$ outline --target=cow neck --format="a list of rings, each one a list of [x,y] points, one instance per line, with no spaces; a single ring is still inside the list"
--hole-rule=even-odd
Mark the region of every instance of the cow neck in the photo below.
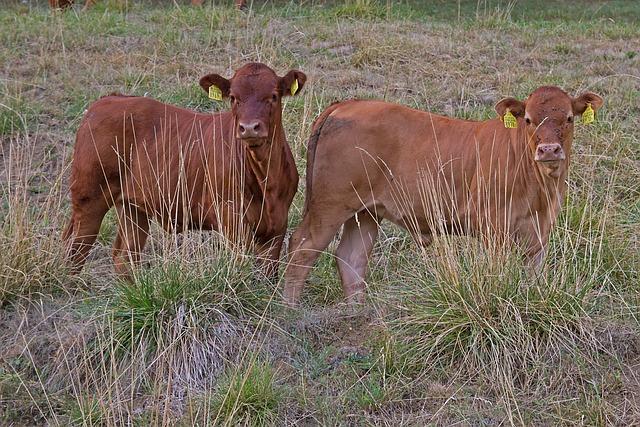
[[[257,148],[250,148],[243,144],[244,158],[252,179],[259,187],[264,198],[267,199],[269,194],[274,191],[275,188],[280,181],[279,177],[282,172],[284,160],[283,157],[285,152],[284,147],[284,136],[281,128],[277,128],[272,136],[270,136],[270,141]]]
[[[262,224],[269,230],[276,226],[275,219],[277,215],[275,203],[279,193],[279,186],[286,182],[282,177],[286,161],[286,140],[280,118],[276,117],[277,120],[272,120],[274,127],[268,141],[258,148],[250,148],[241,141],[234,138],[236,147],[242,160],[244,172],[244,192],[249,192],[249,199],[261,204],[257,218],[254,218],[256,222]]]
[[[562,204],[566,190],[566,180],[569,161],[569,156],[567,156],[562,173],[557,177],[552,177],[543,172],[538,164],[534,159],[534,156],[529,147],[527,139],[528,137],[523,126],[520,126],[510,135],[515,136],[515,141],[511,138],[517,162],[515,163],[523,165],[517,168],[520,182],[529,190],[533,189],[541,196],[536,199],[536,204],[531,206],[531,210],[546,211],[552,220],[555,218]]]

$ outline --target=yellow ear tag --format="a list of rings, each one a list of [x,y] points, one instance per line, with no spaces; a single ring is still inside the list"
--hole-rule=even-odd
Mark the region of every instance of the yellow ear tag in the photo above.
[[[292,96],[296,94],[298,90],[299,86],[298,81],[299,80],[295,79],[292,84],[290,88],[290,92]]]
[[[222,101],[223,97],[222,95],[222,91],[217,86],[213,85],[212,84],[209,88],[208,93],[209,98],[218,101]]]
[[[517,120],[513,114],[507,109],[505,115],[504,113],[503,121],[505,128],[517,128]]]
[[[595,112],[592,107],[591,103],[588,103],[586,108],[584,112],[582,114],[582,122],[585,124],[589,124],[595,121]]]

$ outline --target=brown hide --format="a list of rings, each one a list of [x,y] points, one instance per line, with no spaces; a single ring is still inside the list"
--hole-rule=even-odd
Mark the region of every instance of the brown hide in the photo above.
[[[291,76],[297,78],[301,90],[306,78],[302,72],[292,71],[280,79],[267,65],[253,63],[241,67],[230,81],[214,73],[201,78],[201,86],[207,91],[213,82],[223,88],[223,96],[234,99],[230,112],[203,114],[169,105],[148,98],[117,95],[104,97],[92,104],[85,115],[77,133],[71,177],[72,218],[64,234],[71,262],[76,270],[80,269],[96,236],[105,213],[112,207],[117,208],[119,228],[113,251],[116,270],[127,277],[130,273],[130,262],[136,260],[146,241],[150,218],[159,221],[166,230],[180,232],[187,229],[216,230],[234,241],[253,242],[260,257],[264,260],[266,273],[270,275],[277,273],[277,263],[287,224],[288,210],[297,188],[298,176],[291,151],[287,143],[281,120],[281,97],[289,94]],[[261,119],[266,131],[263,138],[242,139],[237,137],[239,122]]]
[[[379,220],[387,219],[405,228],[422,244],[429,244],[435,234],[459,234],[479,237],[488,244],[518,244],[534,265],[540,263],[554,222],[564,199],[573,133],[573,116],[581,114],[589,102],[595,110],[603,104],[601,98],[591,92],[574,99],[556,87],[541,87],[524,102],[509,97],[495,106],[502,117],[508,109],[517,119],[517,128],[508,130],[500,119],[477,122],[454,119],[379,101],[348,101],[330,106],[315,122],[308,149],[306,202],[304,218],[290,241],[291,254],[285,277],[285,299],[290,304],[297,304],[306,277],[318,254],[326,248],[340,227],[344,226],[336,257],[344,290],[349,300],[362,300],[368,258],[377,236]]]
[[[74,2],[74,0],[49,0],[50,7],[53,9],[65,9],[72,6]]]

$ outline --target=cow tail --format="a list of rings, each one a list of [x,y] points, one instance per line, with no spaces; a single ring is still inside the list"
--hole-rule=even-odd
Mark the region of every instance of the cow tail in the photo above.
[[[317,145],[321,135],[322,128],[326,121],[333,111],[343,104],[340,102],[334,102],[320,114],[320,115],[314,122],[312,126],[312,133],[308,141],[307,150],[306,184],[304,208],[303,209],[303,215],[307,213],[309,207],[312,189],[313,173],[314,164]]]

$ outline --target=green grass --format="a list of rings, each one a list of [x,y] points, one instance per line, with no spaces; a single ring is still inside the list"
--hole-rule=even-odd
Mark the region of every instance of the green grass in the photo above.
[[[31,127],[33,127],[33,122],[38,113],[39,107],[34,103],[29,103],[23,93],[12,94],[10,89],[6,88],[0,91],[0,136],[8,136],[25,132]]]
[[[459,258],[432,265],[426,260],[430,268],[416,271],[417,277],[406,276],[406,280],[414,280],[411,286],[399,288],[399,305],[403,309],[398,317],[391,320],[390,327],[414,368],[421,369],[428,368],[467,370],[470,375],[485,375],[490,378],[504,378],[508,381],[518,380],[517,372],[526,371],[547,348],[567,349],[584,339],[581,321],[590,315],[585,310],[585,297],[591,290],[591,282],[576,289],[573,284],[558,282],[557,269],[549,279],[537,280],[527,277],[526,271],[516,255],[496,261],[466,251]]]
[[[221,424],[269,425],[275,422],[278,407],[284,396],[282,387],[276,384],[276,377],[277,373],[269,363],[258,361],[253,361],[245,369],[232,368],[219,382],[216,393],[212,398],[209,415],[218,420]]]
[[[97,426],[105,424],[104,410],[100,407],[100,402],[89,397],[84,397],[78,400],[77,404],[72,407],[69,416],[71,425],[76,426]]]
[[[266,284],[257,282],[253,277],[253,270],[249,262],[220,253],[217,258],[206,260],[206,265],[201,258],[198,263],[171,262],[144,269],[137,273],[133,282],[122,282],[117,285],[111,316],[107,325],[108,333],[114,339],[105,343],[110,351],[113,347],[119,353],[130,354],[142,349],[152,355],[176,343],[166,338],[172,334],[191,336],[194,332],[194,328],[215,329],[217,324],[254,317],[259,318],[268,305],[272,294]],[[101,353],[106,350],[102,346]]]
[[[284,386],[278,383],[278,373],[272,364],[266,361],[257,359],[253,355],[249,355],[249,360],[242,362],[237,366],[228,368],[220,378],[213,389],[193,400],[183,420],[186,425],[254,425],[259,426],[275,424],[279,407],[287,397],[288,391]]]

